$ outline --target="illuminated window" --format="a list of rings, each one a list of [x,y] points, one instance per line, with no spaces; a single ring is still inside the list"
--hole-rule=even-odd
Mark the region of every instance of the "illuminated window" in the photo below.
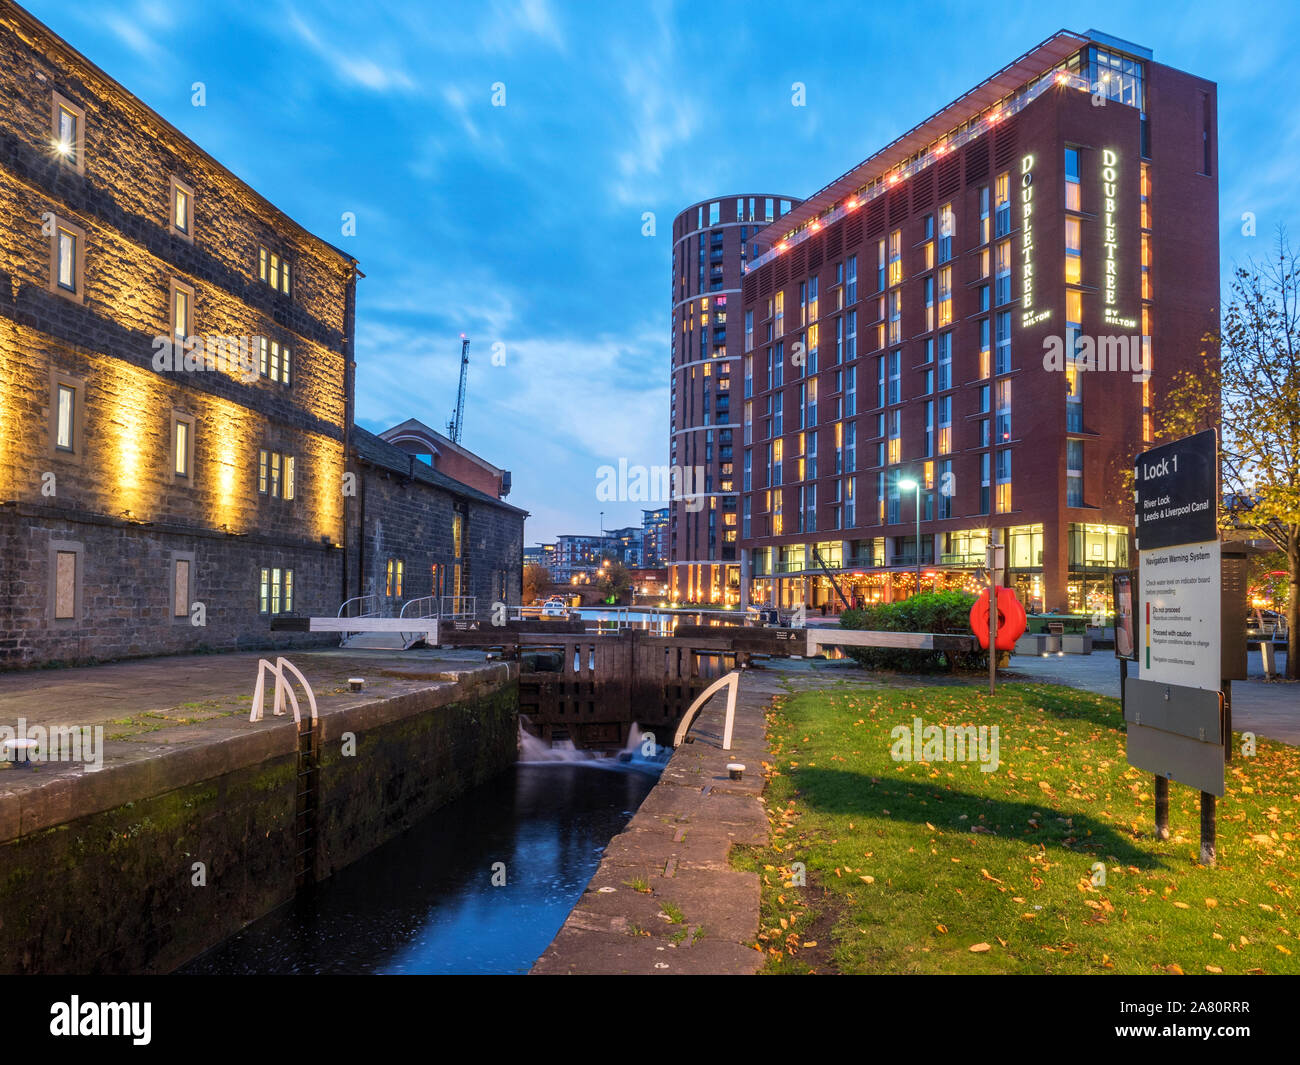
[[[172,233],[187,240],[192,240],[194,224],[193,214],[194,196],[192,187],[174,176],[170,180],[170,191],[169,228]]]
[[[952,283],[952,267],[944,267],[938,272],[939,304],[939,328],[952,324],[953,314]]]
[[[259,246],[259,278],[272,288],[285,294],[290,294],[290,266],[289,261],[277,252],[270,250],[264,246]]]
[[[83,229],[67,220],[55,217],[51,228],[49,289],[53,292],[79,301],[83,299],[85,234]]]
[[[1066,318],[1068,323],[1076,326],[1082,324],[1082,291],[1075,289],[1066,289]]]
[[[55,445],[58,450],[74,452],[74,430],[76,410],[76,388],[61,383],[56,385]]]
[[[288,344],[283,345],[264,336],[259,338],[259,375],[273,381],[286,385],[290,384],[291,349]],[[707,372],[711,368],[706,364],[704,368]]]
[[[1152,289],[1150,272],[1151,258],[1150,235],[1144,232],[1141,236],[1141,295],[1143,299],[1148,300],[1152,299]]]
[[[982,186],[979,191],[979,207],[980,211],[979,244],[987,244],[990,239],[990,191],[988,186]],[[984,262],[984,273],[980,276],[987,276],[987,257],[985,253]]]
[[[893,344],[901,341],[901,290],[895,289],[889,293],[888,343]]]
[[[996,246],[996,255],[995,302],[999,305],[1009,302],[1011,298],[1011,240],[1002,240]]]
[[[877,291],[883,291],[886,286],[886,241],[881,239],[878,243],[878,276]]]
[[[388,558],[386,569],[386,596],[390,598],[400,598],[403,594],[404,572],[404,559]]]
[[[272,498],[293,499],[295,495],[295,458],[261,448],[259,452],[258,481],[258,493]]]
[[[777,336],[783,336],[784,332],[784,290],[775,293],[775,332]]]
[[[52,152],[59,161],[79,173],[84,173],[84,133],[85,111],[56,91],[52,95]]]
[[[172,279],[170,297],[171,309],[171,325],[173,337],[178,341],[183,341],[194,334],[193,325],[194,289],[188,284]]]
[[[260,572],[259,593],[259,613],[274,615],[291,613],[293,609],[293,570],[279,567],[261,567]]]
[[[1078,148],[1066,148],[1065,152],[1066,210],[1081,211],[1080,158]]]
[[[978,326],[979,334],[979,378],[984,379],[990,377],[991,363],[991,348],[990,337],[991,333],[990,322],[988,318],[980,319]]]
[[[1065,279],[1067,284],[1081,284],[1081,222],[1078,218],[1067,217],[1065,221]]]
[[[953,239],[955,235],[955,217],[951,203],[943,205],[939,213],[938,263],[945,264],[953,258]]]
[[[997,176],[996,183],[995,214],[995,237],[1005,237],[1010,231],[1010,176],[1008,171]]]
[[[894,230],[889,236],[889,286],[898,285],[902,281],[901,244],[901,230]]]
[[[177,412],[172,413],[172,464],[173,474],[177,477],[191,478],[193,471],[194,439],[195,419],[191,416]]]
[[[1142,229],[1151,230],[1150,185],[1150,173],[1148,164],[1141,164],[1140,169],[1140,224]]]

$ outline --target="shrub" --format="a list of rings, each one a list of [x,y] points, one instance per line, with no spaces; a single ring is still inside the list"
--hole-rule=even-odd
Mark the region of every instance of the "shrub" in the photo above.
[[[840,617],[841,628],[856,630],[970,635],[969,613],[977,597],[957,590],[918,594],[900,602],[875,604],[861,609],[844,611]],[[851,658],[868,668],[916,672],[933,671],[943,668],[953,671],[987,668],[986,652],[947,652],[864,647],[845,649]]]

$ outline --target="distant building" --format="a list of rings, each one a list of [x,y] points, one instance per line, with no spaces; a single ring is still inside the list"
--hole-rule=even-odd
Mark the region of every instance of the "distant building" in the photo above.
[[[550,570],[554,563],[554,544],[540,544],[533,547],[525,547],[523,553],[523,561],[525,566],[532,564],[542,566]]]
[[[599,569],[601,561],[607,557],[618,558],[618,541],[611,536],[575,535],[560,535],[555,543],[555,563],[551,573],[556,582],[569,582],[575,577],[589,577]]]
[[[623,528],[607,530],[605,535],[617,543],[616,554],[617,560],[627,567],[637,568],[643,564],[642,557],[642,528],[636,526]]]
[[[665,567],[668,561],[668,542],[670,522],[670,507],[664,507],[654,510],[643,510],[642,537],[642,565],[647,568],[654,569]]]

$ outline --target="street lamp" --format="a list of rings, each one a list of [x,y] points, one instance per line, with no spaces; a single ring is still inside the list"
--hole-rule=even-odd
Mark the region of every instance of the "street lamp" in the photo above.
[[[915,541],[916,561],[916,579],[917,583],[916,594],[919,595],[921,590],[921,551],[920,528],[920,495],[921,485],[919,479],[906,478],[898,482],[900,488],[905,490],[914,489],[915,493],[916,537]]]

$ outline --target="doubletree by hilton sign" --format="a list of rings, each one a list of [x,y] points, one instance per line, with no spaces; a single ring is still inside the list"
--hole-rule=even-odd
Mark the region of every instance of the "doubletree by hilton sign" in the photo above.
[[[1102,297],[1104,323],[1129,329],[1137,327],[1136,319],[1120,317],[1117,305],[1118,291],[1118,241],[1117,237],[1118,155],[1113,149],[1102,149],[1102,236],[1103,270]]]
[[[1021,230],[1022,236],[1022,328],[1034,325],[1050,316],[1051,310],[1038,310],[1035,305],[1035,278],[1033,200],[1033,177],[1034,155],[1028,154],[1022,158],[1020,168],[1020,200],[1022,220]]]

